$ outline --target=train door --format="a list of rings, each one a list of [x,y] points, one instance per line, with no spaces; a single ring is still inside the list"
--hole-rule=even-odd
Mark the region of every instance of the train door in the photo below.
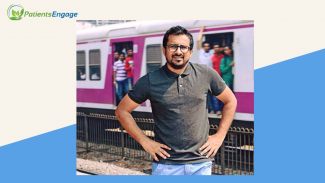
[[[114,69],[114,65],[117,66],[117,64],[115,64],[116,61],[120,60],[120,54],[123,53],[125,54],[123,63],[125,64],[125,59],[126,61],[127,57],[133,57],[133,42],[131,41],[127,41],[129,42],[118,42],[113,44],[113,54],[112,54],[114,63],[112,62]],[[115,88],[115,92],[114,103],[116,107],[119,104],[120,100],[118,96],[118,92],[122,92],[122,94],[123,98],[126,94],[126,91],[122,90],[118,90],[118,85],[116,82]],[[117,72],[116,70],[116,77],[119,77],[120,80],[122,77],[126,77],[126,70],[124,73],[122,70],[118,70]],[[117,58],[115,58],[115,56],[118,52],[119,57]],[[132,55],[130,54],[130,50],[132,50]],[[129,88],[130,86],[128,85],[127,87]],[[130,61],[129,63],[131,63]]]
[[[209,43],[210,49],[209,53],[212,55],[215,53],[214,49],[215,47],[219,47],[222,49],[219,49],[222,57],[228,57],[223,47],[226,45],[230,45],[230,46],[232,50],[232,54],[233,60],[235,60],[234,55],[234,50],[233,46],[234,42],[234,32],[225,32],[223,33],[218,33],[208,34],[208,33],[202,36],[202,43]],[[218,59],[213,60],[209,59],[212,63],[213,68],[223,77],[220,68],[226,64],[220,61],[222,60]],[[199,59],[201,54],[204,54],[203,47],[199,50]],[[230,82],[231,87],[233,90],[233,82],[230,81],[225,82],[228,84],[227,82]],[[234,74],[233,67],[232,68],[232,74]],[[234,76],[232,80],[233,81],[235,76]]]

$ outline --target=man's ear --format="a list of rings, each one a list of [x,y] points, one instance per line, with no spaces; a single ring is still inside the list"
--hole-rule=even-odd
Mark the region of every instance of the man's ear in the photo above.
[[[164,56],[166,57],[165,52],[166,51],[165,47],[162,47],[162,51]]]
[[[193,50],[194,49],[190,50],[190,58],[192,56]]]

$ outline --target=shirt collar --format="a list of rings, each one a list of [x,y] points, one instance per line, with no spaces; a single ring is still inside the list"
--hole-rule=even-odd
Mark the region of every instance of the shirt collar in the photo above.
[[[165,73],[171,78],[175,78],[179,77],[179,74],[173,72],[167,67],[167,63],[166,63],[163,68],[164,68]],[[189,61],[184,71],[181,75],[182,76],[186,76],[190,74],[190,71],[192,67],[192,65]]]

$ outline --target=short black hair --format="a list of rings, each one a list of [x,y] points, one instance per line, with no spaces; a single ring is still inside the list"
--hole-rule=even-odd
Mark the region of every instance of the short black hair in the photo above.
[[[210,47],[210,43],[206,41],[205,40],[202,44],[202,48],[204,45],[205,44],[209,44]]]
[[[123,54],[124,58],[125,57],[125,53],[124,52],[120,52],[119,55]]]
[[[167,31],[166,32],[163,39],[163,47],[166,48],[168,40],[169,35],[183,35],[183,34],[187,35],[190,40],[190,50],[194,49],[193,48],[194,43],[193,38],[193,37],[189,31],[183,27],[179,26],[176,26],[172,27]]]
[[[220,47],[222,46],[218,43],[220,42],[215,42],[214,41],[213,46],[218,45]]]
[[[232,47],[232,45],[231,44],[227,44],[222,47],[229,47],[229,49],[233,50]]]

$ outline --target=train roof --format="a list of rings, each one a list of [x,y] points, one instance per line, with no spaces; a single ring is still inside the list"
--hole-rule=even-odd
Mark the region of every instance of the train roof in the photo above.
[[[189,30],[199,28],[203,25],[206,27],[214,27],[230,25],[237,25],[249,23],[253,23],[253,20],[143,20],[139,21],[135,21],[126,23],[107,25],[107,26],[94,27],[77,31],[77,41],[93,40],[111,38],[117,37],[121,37],[154,33],[165,33],[170,27],[178,25],[182,26]]]

